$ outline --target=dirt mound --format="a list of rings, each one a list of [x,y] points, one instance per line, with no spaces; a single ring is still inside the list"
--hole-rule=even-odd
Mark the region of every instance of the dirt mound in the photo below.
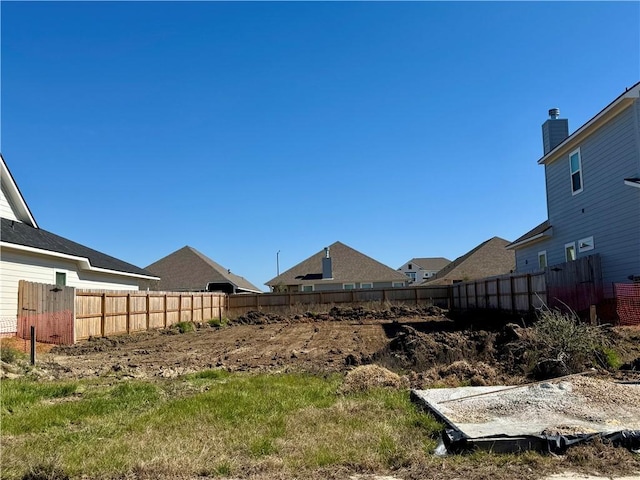
[[[425,334],[408,325],[402,325],[396,337],[391,340],[385,348],[373,356],[374,361],[393,369],[406,369],[416,371],[424,371],[440,365],[449,365],[460,360],[473,361],[483,361],[494,362],[496,355],[496,333],[485,331],[442,331]]]
[[[301,314],[283,315],[268,312],[256,311],[251,311],[227,322],[231,325],[260,325],[277,323],[300,322],[337,321],[344,321],[359,322],[367,320],[394,320],[402,318],[421,317],[443,317],[445,310],[435,306],[419,306],[415,307],[401,306],[394,306],[378,309],[359,306],[354,307],[348,306],[334,306],[327,312],[321,312],[307,311]]]
[[[374,388],[382,388],[399,389],[408,387],[407,381],[396,374],[384,368],[377,365],[364,365],[356,368],[348,372],[342,385],[339,390],[339,393],[345,394],[361,392],[367,391]]]
[[[434,367],[424,372],[418,373],[412,372],[408,377],[411,387],[419,389],[430,388],[435,386],[448,387],[454,387],[462,385],[481,386],[511,383],[504,375],[499,373],[495,368],[483,362],[470,363],[464,360],[457,361],[449,365]]]

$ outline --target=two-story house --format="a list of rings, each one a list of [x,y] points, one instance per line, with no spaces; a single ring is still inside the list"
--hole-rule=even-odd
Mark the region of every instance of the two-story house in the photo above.
[[[398,270],[406,275],[409,279],[411,283],[420,283],[425,280],[431,278],[452,261],[443,257],[427,257],[425,258],[413,258],[401,266]]]
[[[560,118],[558,109],[549,110],[550,118],[542,125],[543,141],[543,155],[538,162],[545,170],[548,219],[510,244],[508,248],[515,250],[517,273],[525,273],[574,260],[585,255],[600,254],[604,295],[610,299],[613,295],[613,283],[640,282],[640,81],[624,92],[587,122],[569,136],[568,121]]]

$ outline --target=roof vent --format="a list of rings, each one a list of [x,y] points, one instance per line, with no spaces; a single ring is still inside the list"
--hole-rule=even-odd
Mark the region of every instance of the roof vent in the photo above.
[[[560,115],[560,109],[558,108],[553,108],[548,111],[550,119],[558,119]]]

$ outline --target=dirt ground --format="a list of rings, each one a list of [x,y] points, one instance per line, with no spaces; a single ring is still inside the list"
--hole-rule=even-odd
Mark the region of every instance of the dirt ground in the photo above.
[[[375,363],[406,376],[412,388],[436,386],[516,384],[525,381],[526,353],[521,340],[526,336],[527,329],[501,324],[486,329],[451,320],[435,307],[415,308],[395,307],[385,310],[370,310],[360,307],[335,307],[327,313],[308,313],[285,316],[252,311],[219,328],[204,323],[191,332],[181,333],[175,328],[114,337],[89,339],[72,346],[58,346],[38,352],[38,365],[51,376],[57,378],[82,378],[107,375],[138,378],[159,377],[172,377],[206,369],[221,368],[231,371],[266,372],[284,372],[299,371],[325,373],[350,371],[354,366]],[[608,332],[628,370],[640,371],[640,329],[612,328]]]

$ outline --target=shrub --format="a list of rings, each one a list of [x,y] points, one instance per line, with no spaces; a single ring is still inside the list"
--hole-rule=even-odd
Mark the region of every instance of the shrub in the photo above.
[[[183,321],[175,324],[175,326],[179,332],[180,334],[184,333],[191,332],[195,330],[195,325],[191,322]]]
[[[545,309],[539,312],[537,321],[533,327],[533,334],[529,351],[531,372],[535,377],[546,378],[566,374],[577,373],[594,365],[608,346],[607,340],[600,328],[584,323],[573,313],[564,313],[558,310]]]
[[[228,323],[228,319],[224,317],[221,319],[217,319],[217,318],[209,320],[207,323],[212,327],[216,328],[220,328],[224,326]]]
[[[8,346],[2,346],[0,349],[0,360],[4,362],[9,364],[14,363],[18,360],[24,359],[26,356],[24,353],[12,347]]]

